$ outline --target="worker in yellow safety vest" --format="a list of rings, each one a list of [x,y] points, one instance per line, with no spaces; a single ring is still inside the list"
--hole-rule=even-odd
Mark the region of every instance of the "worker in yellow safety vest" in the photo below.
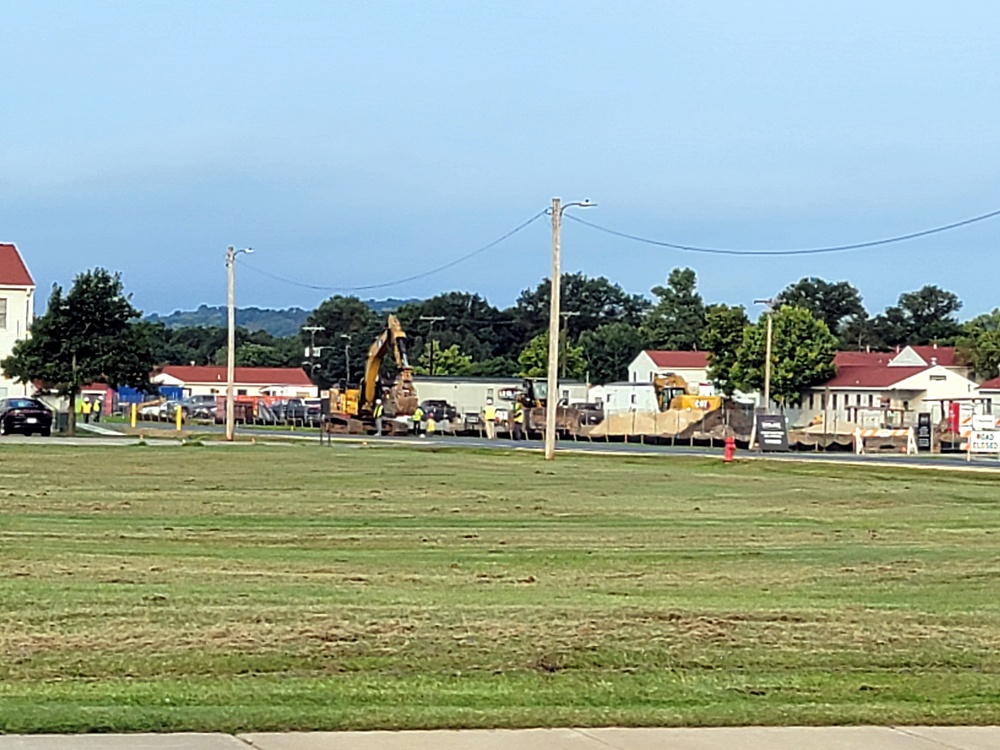
[[[518,441],[524,439],[523,435],[524,415],[523,405],[518,401],[515,401],[513,409],[513,440]]]
[[[414,412],[412,417],[414,430],[414,434],[422,436],[422,423],[424,415],[423,410],[419,405]]]
[[[488,398],[482,411],[482,415],[485,426],[485,434],[488,439],[495,439],[495,430],[496,410],[492,398]]]
[[[376,436],[382,436],[383,432],[383,422],[384,408],[381,399],[377,399],[373,412],[376,426]]]

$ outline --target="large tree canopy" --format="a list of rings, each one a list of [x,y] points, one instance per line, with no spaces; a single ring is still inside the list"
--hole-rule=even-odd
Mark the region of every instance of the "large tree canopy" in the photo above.
[[[601,326],[595,330],[584,332],[579,339],[589,369],[590,379],[594,382],[601,384],[628,379],[628,366],[643,349],[646,344],[638,329],[626,323],[618,322]]]
[[[841,338],[848,319],[859,317],[864,318],[866,314],[859,291],[847,281],[831,283],[817,277],[807,277],[787,287],[777,297],[775,301],[776,306],[789,305],[801,307],[810,311],[816,318],[824,321],[831,333]]]
[[[696,292],[697,279],[694,271],[689,268],[675,268],[670,273],[666,286],[655,286],[651,291],[659,299],[646,316],[642,327],[644,337],[652,348],[672,350],[695,350],[699,348],[705,323],[706,309],[701,295]]]
[[[449,292],[418,302],[405,303],[395,312],[412,343],[412,349],[423,351],[428,341],[434,339],[444,351],[454,344],[474,360],[483,361],[514,350],[520,344],[513,326],[512,312],[499,310],[477,294],[458,292]]]
[[[119,275],[99,268],[77,275],[68,294],[64,295],[61,286],[53,286],[46,313],[33,321],[30,337],[16,343],[11,355],[0,363],[7,376],[24,383],[39,381],[44,388],[70,400],[69,432],[75,432],[75,402],[81,386],[94,382],[106,383],[112,387],[127,386],[148,390],[150,373],[156,364],[147,331],[138,325],[140,314],[125,294]]]
[[[566,314],[565,326],[571,341],[575,341],[583,331],[594,330],[602,325],[615,322],[623,322],[638,327],[650,303],[640,295],[630,295],[619,286],[602,277],[592,279],[581,273],[561,275],[561,311]],[[523,290],[512,311],[516,328],[521,338],[521,342],[526,343],[548,329],[550,312],[551,284],[549,279],[545,279],[533,290]]]
[[[709,364],[708,376],[719,391],[730,397],[737,388],[733,380],[732,372],[737,360],[737,354],[743,342],[744,331],[750,324],[743,306],[730,306],[723,304],[716,304],[708,307],[705,326],[702,337],[702,348],[706,351]]]
[[[548,335],[540,334],[533,338],[520,354],[518,360],[521,367],[518,375],[524,377],[546,377],[548,372]],[[567,345],[560,354],[560,378],[564,369],[565,376],[572,379],[582,379],[586,373],[587,364],[582,347]]]
[[[900,295],[898,305],[887,308],[885,312],[874,319],[873,326],[881,346],[889,348],[896,346],[929,344],[934,343],[951,344],[963,331],[955,316],[963,304],[955,294],[932,285],[927,285],[919,290]]]
[[[806,309],[786,305],[771,313],[773,317],[770,398],[782,407],[798,403],[802,393],[806,388],[829,379],[835,374],[834,359],[837,349],[837,340],[830,332],[825,322],[816,318]],[[742,345],[737,354],[737,360],[731,371],[731,378],[736,387],[744,391],[764,391],[766,352],[766,314],[754,325],[746,328]]]

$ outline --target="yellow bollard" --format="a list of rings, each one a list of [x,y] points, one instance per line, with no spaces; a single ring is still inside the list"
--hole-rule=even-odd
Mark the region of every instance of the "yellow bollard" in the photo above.
[[[137,423],[137,404],[133,403],[132,402],[130,410],[130,424],[131,428],[135,428]]]
[[[183,414],[182,409],[179,404],[176,408],[175,416],[176,426],[177,431],[182,431]]]

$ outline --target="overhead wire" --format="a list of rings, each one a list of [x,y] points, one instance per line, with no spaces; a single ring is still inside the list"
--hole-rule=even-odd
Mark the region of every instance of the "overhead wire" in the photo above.
[[[256,267],[240,258],[238,260],[243,266],[258,273],[273,279],[304,288],[320,291],[334,292],[339,291],[349,292],[366,291],[391,287],[422,279],[440,272],[466,261],[496,246],[524,229],[546,214],[549,209],[544,209],[504,234],[485,245],[450,262],[426,271],[408,277],[380,283],[356,286],[326,286],[310,284],[290,279]]]
[[[697,253],[736,256],[786,256],[822,254],[876,247],[932,235],[1000,216],[999,209],[975,217],[928,229],[872,241],[841,245],[800,249],[781,249],[775,250],[712,248],[695,246],[656,240],[608,228],[567,213],[564,217],[578,223],[608,234],[641,243],[683,251]]]

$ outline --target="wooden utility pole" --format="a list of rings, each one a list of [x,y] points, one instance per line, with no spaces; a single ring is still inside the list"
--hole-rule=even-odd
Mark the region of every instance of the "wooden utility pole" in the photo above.
[[[552,199],[552,267],[550,281],[550,310],[546,408],[545,451],[544,455],[546,460],[553,460],[555,449],[556,413],[558,400],[558,364],[561,272],[560,268],[561,218],[562,214],[561,201],[558,197]]]
[[[429,322],[429,327],[428,338],[430,346],[429,351],[429,376],[434,376],[434,351],[433,328],[435,322],[445,320],[445,316],[420,316],[420,320]]]

